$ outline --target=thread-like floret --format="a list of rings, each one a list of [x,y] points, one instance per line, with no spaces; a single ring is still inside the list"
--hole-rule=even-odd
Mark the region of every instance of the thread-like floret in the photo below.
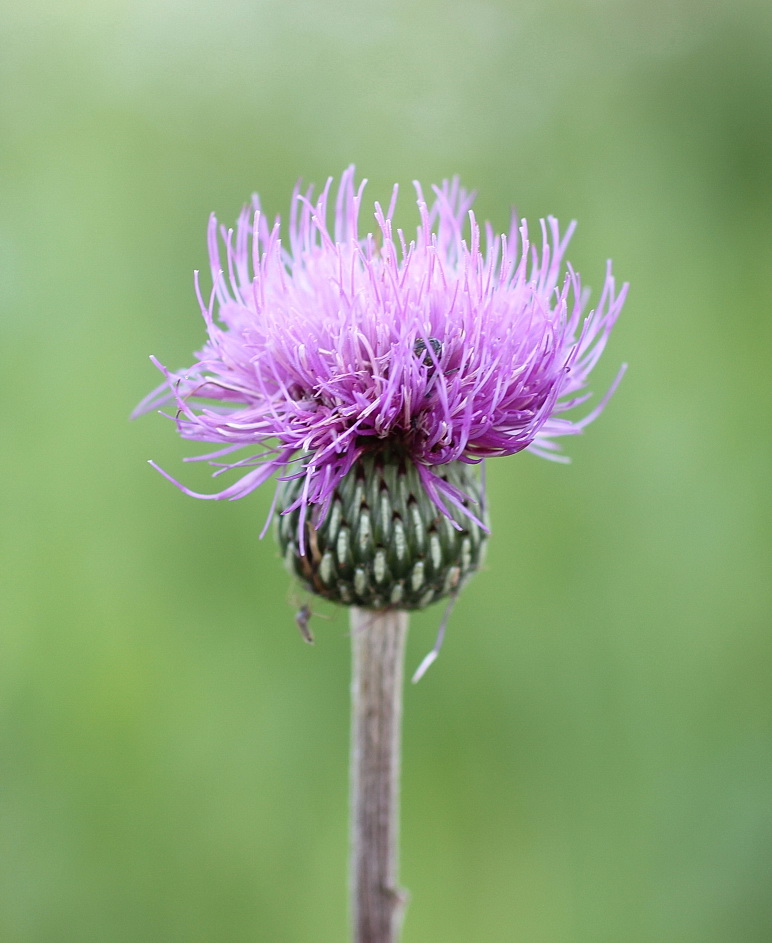
[[[489,225],[480,228],[471,209],[472,200],[455,179],[436,188],[430,205],[416,183],[419,224],[412,240],[392,226],[398,188],[385,211],[375,203],[373,232],[359,233],[364,182],[356,186],[352,167],[343,174],[333,206],[330,179],[320,196],[295,188],[286,244],[280,240],[280,221],[270,226],[256,197],[240,216],[234,232],[209,222],[209,253],[214,286],[208,302],[195,282],[209,338],[189,370],[171,371],[154,360],[166,381],[140,404],[135,415],[172,402],[178,429],[183,438],[218,443],[218,451],[196,458],[211,462],[216,474],[239,473],[238,480],[215,494],[197,494],[175,481],[184,492],[197,497],[231,499],[242,497],[273,476],[303,478],[290,512],[296,511],[301,542],[306,518],[315,527],[326,518],[338,486],[355,464],[370,452],[391,448],[412,459],[427,495],[444,514],[448,504],[469,515],[469,502],[438,471],[452,461],[471,463],[525,449],[561,461],[558,438],[579,432],[600,413],[622,373],[595,407],[576,419],[577,408],[588,399],[587,384],[621,309],[627,285],[617,293],[609,264],[597,308],[585,313],[587,299],[578,275],[563,259],[574,224],[561,236],[556,219],[541,221],[540,250],[531,244],[526,223],[513,218],[508,234],[496,236]]]

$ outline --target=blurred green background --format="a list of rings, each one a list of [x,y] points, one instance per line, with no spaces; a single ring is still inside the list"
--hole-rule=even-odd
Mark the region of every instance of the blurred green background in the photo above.
[[[130,425],[129,410],[159,379],[147,355],[184,367],[204,336],[192,286],[192,269],[206,267],[205,228],[210,210],[229,223],[255,189],[271,214],[286,213],[295,178],[320,183],[354,161],[375,199],[395,181],[433,183],[455,173],[479,192],[478,213],[503,229],[512,204],[532,221],[549,213],[581,223],[568,255],[597,292],[608,255],[632,292],[594,384],[601,391],[624,359],[630,370],[607,411],[583,438],[567,442],[569,468],[523,454],[488,465],[495,530],[486,565],[457,605],[440,661],[405,698],[402,879],[412,893],[403,943],[753,943],[772,940],[772,784],[770,652],[770,277],[772,262],[772,7],[764,2],[669,0],[331,2],[107,0],[2,2],[0,45],[0,270],[2,274],[2,627],[0,662],[0,939],[5,943],[299,943],[346,940],[347,766],[349,650],[345,614],[320,607],[314,649],[302,644],[293,620],[298,601],[270,540],[258,541],[272,489],[235,503],[196,502],[179,493],[145,464],[148,457],[203,487],[181,458],[197,450],[154,414]],[[439,608],[413,619],[408,670],[432,647]]]

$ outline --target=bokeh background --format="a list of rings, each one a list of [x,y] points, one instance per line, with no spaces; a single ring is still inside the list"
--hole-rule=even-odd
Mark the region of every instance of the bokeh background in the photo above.
[[[489,463],[494,530],[487,565],[458,603],[440,661],[406,696],[402,878],[412,893],[403,943],[734,943],[772,940],[772,785],[770,652],[770,279],[772,260],[772,7],[764,0],[465,0],[192,2],[188,0],[2,0],[0,43],[0,269],[2,273],[2,626],[0,664],[0,938],[6,943],[298,943],[346,940],[347,768],[349,649],[345,613],[317,606],[315,648],[302,644],[292,618],[299,603],[270,540],[257,540],[271,499],[270,487],[238,503],[196,502],[179,493],[144,463],[152,457],[178,475],[190,449],[158,415],[129,424],[130,409],[159,379],[147,355],[184,367],[203,338],[191,272],[206,267],[205,228],[211,210],[229,222],[255,189],[271,214],[285,213],[295,179],[320,183],[354,161],[376,199],[401,182],[407,224],[413,178],[428,184],[457,173],[479,193],[478,212],[502,230],[513,204],[532,221],[550,213],[580,222],[569,255],[589,285],[600,288],[607,256],[632,293],[596,378],[601,390],[625,360],[630,371],[606,412],[584,437],[566,443],[574,464],[558,466],[526,454]],[[440,609],[414,618],[408,671],[433,644]]]

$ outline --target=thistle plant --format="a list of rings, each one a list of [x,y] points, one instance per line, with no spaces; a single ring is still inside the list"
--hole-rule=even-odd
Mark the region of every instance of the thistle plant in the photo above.
[[[617,292],[609,263],[598,305],[589,312],[578,274],[563,259],[574,225],[561,234],[556,219],[541,221],[538,247],[532,244],[526,223],[513,217],[506,235],[477,224],[470,195],[454,180],[435,188],[430,203],[416,183],[418,222],[414,236],[392,228],[398,188],[385,211],[378,203],[360,232],[364,185],[347,169],[333,198],[331,179],[320,194],[294,189],[286,241],[282,241],[280,220],[270,224],[256,198],[241,214],[234,232],[210,221],[208,240],[213,289],[205,298],[196,275],[196,289],[208,336],[192,367],[172,372],[153,358],[165,381],[135,409],[135,415],[165,405],[182,438],[217,443],[216,451],[191,459],[211,463],[214,477],[232,474],[237,478],[215,494],[195,493],[164,470],[157,469],[185,493],[198,498],[238,500],[272,478],[277,482],[272,512],[280,548],[289,569],[310,592],[350,608],[353,652],[351,795],[351,885],[354,943],[396,943],[404,904],[397,871],[399,752],[403,653],[409,612],[455,596],[481,564],[489,531],[482,467],[486,459],[524,451],[563,462],[559,439],[581,432],[604,408],[625,368],[595,405],[587,408],[588,382],[625,300],[626,286]]]

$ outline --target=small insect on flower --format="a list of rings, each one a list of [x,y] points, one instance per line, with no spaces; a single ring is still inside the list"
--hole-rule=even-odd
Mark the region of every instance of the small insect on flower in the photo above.
[[[433,371],[435,367],[435,362],[438,363],[442,354],[442,342],[432,336],[429,340],[429,345],[434,355],[434,360],[427,348],[426,342],[422,339],[417,340],[413,349],[413,353],[422,363]]]

